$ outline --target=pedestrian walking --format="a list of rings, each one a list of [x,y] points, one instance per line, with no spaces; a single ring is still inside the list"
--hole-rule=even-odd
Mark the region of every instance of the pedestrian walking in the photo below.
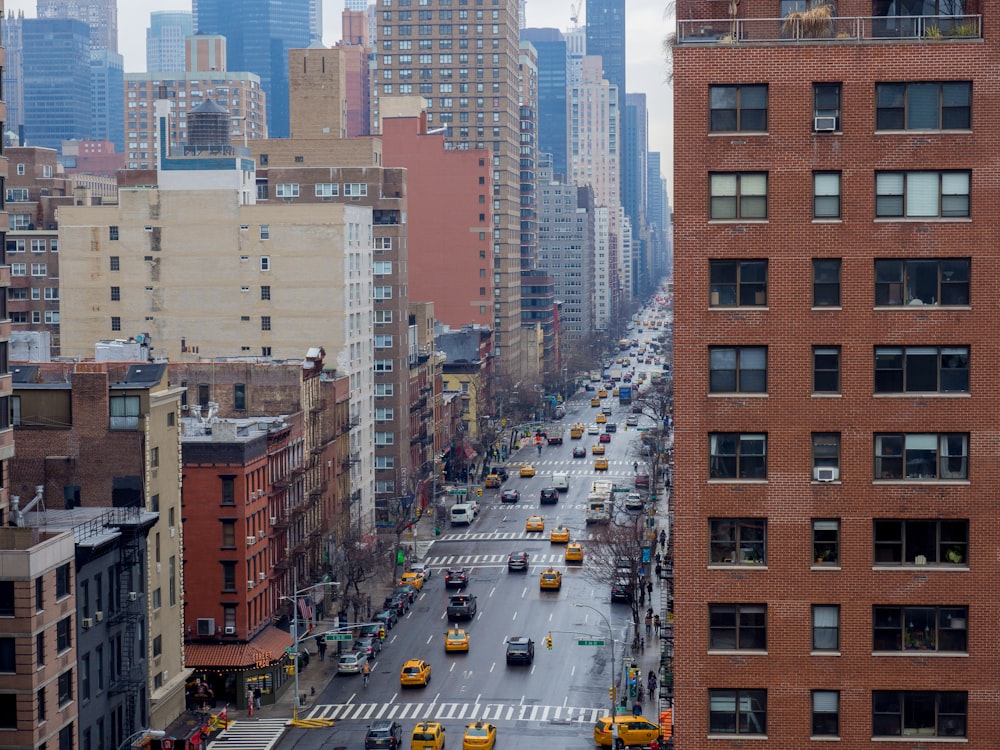
[[[632,711],[633,717],[637,718],[641,716],[643,708],[641,702],[638,700],[636,700],[632,707]]]
[[[655,699],[655,692],[657,688],[658,684],[657,679],[653,670],[650,670],[648,674],[647,686],[649,695],[651,701]]]
[[[318,650],[321,661],[325,660],[325,655],[327,647],[325,636],[321,635],[316,636]]]
[[[648,595],[649,595],[650,599],[651,602],[652,600],[652,595],[653,585],[652,580],[648,581],[646,586]]]
[[[663,547],[665,552],[666,544],[666,535],[665,530],[661,530],[659,537],[660,545]]]
[[[259,687],[255,687],[253,691],[254,699],[254,705],[256,710],[259,711],[261,708],[261,704],[262,692]]]
[[[254,692],[252,688],[248,687],[246,693],[245,697],[247,706],[247,710],[248,716],[252,717],[254,713],[255,700],[254,699]]]
[[[651,614],[647,613],[645,617],[645,632],[647,637],[651,635],[651,633],[653,618]]]
[[[663,569],[662,565],[659,561],[656,565],[655,570],[657,578],[662,579],[662,575]]]
[[[662,561],[661,555],[660,553],[656,553],[655,558],[657,565],[660,565]]]
[[[661,625],[661,619],[659,614],[655,614],[653,620],[653,624],[656,637],[658,638],[659,636]]]

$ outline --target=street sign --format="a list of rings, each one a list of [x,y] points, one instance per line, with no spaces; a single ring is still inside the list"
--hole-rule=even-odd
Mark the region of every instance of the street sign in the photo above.
[[[354,639],[351,633],[326,633],[326,642],[348,642]]]
[[[578,646],[602,646],[606,645],[605,640],[600,639],[596,640],[590,639],[592,640],[578,640]]]
[[[290,655],[294,654],[296,649],[293,647],[288,647],[286,648],[285,649],[285,653]]]
[[[448,491],[448,495],[466,495],[468,490],[464,489],[457,489],[453,488]]]

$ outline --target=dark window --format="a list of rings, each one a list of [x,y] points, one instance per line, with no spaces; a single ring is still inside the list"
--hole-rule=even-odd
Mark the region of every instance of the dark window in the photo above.
[[[110,289],[110,299],[113,301],[120,301],[121,298],[120,287],[116,286],[112,286]]]
[[[710,373],[709,390],[713,393],[765,393],[767,389],[767,347],[709,347]]]
[[[228,549],[232,549],[236,547],[235,538],[235,521],[231,520],[222,520],[221,523],[222,534],[221,547]]]
[[[71,637],[72,633],[71,627],[72,625],[72,617],[68,616],[57,623],[57,652],[61,652],[71,647],[72,643]]]
[[[109,398],[110,414],[110,430],[134,430],[138,429],[141,407],[140,396],[113,396]]]
[[[965,737],[967,718],[967,693],[956,691],[872,691],[872,734],[876,737],[888,736],[911,737]]]
[[[71,669],[59,675],[58,680],[58,704],[61,706],[73,699],[73,670]]]
[[[16,639],[12,637],[0,637],[0,672],[7,673],[16,673],[16,668],[15,647]]]
[[[813,307],[840,307],[840,258],[813,258]]]
[[[237,383],[233,385],[234,401],[234,409],[238,411],[242,411],[246,410],[246,385],[242,383]]]
[[[11,617],[15,616],[15,610],[14,581],[6,580],[8,581],[0,581],[0,616]]]
[[[221,505],[235,505],[235,477],[231,476],[220,476],[221,484]]]
[[[59,599],[69,595],[71,591],[70,584],[71,573],[69,564],[65,564],[56,568],[56,598]]]
[[[896,434],[875,434],[874,439],[874,478],[879,479],[927,481],[932,480],[968,479],[968,449],[969,435],[965,433],[918,433]]]
[[[971,129],[971,104],[972,84],[968,82],[922,82],[918,83],[876,83],[877,130],[916,130]]]
[[[44,608],[44,578],[40,576],[34,579],[35,589],[35,608],[36,612],[41,612]],[[3,592],[1,587],[0,590],[0,599],[3,599]]]
[[[153,651],[153,656],[156,657],[162,655],[162,636],[158,635],[154,637],[152,645]]]
[[[35,646],[36,654],[36,666],[43,666],[45,663],[46,654],[45,653],[45,631],[43,630],[36,634],[35,640],[36,642]]]
[[[971,171],[908,171],[904,172],[876,172],[876,217],[885,218],[966,218],[970,216],[970,193]]]
[[[115,225],[111,225],[109,228],[109,240],[116,241],[119,239],[119,227]]]
[[[271,316],[261,316],[261,330],[266,331],[271,331]]]
[[[710,465],[709,478],[714,479],[766,479],[767,475],[767,434],[713,433],[709,435],[710,447]]]
[[[767,712],[767,690],[743,690],[709,689],[709,734],[742,734],[761,735],[766,734]]]
[[[120,271],[120,260],[119,256],[110,256],[110,271]]]
[[[714,518],[709,520],[710,548],[710,562],[714,564],[730,564],[763,565],[767,563],[767,521],[763,518]]]
[[[118,316],[111,316],[111,327],[112,331],[121,331],[121,318]]]
[[[814,479],[831,481],[839,478],[839,463],[841,437],[839,433],[812,433],[812,446]],[[828,472],[818,473],[815,469],[837,469],[832,475]]]
[[[89,653],[82,656],[79,662],[80,682],[80,696],[81,700],[88,700],[91,696],[91,686],[90,663],[91,657]]]
[[[210,389],[210,384],[198,384],[198,402],[202,409],[206,409],[211,398]]]
[[[13,693],[0,693],[0,729],[12,729],[16,730],[18,728],[17,717],[17,694]],[[40,695],[44,693],[44,687],[38,691]],[[39,716],[39,722],[44,720],[44,716]]]
[[[768,87],[765,83],[754,85],[714,85],[709,87],[710,119],[710,130],[714,132],[722,132],[743,131],[762,132],[767,130]]]
[[[923,347],[875,347],[875,393],[888,393],[922,392],[931,393],[959,392],[964,393],[969,392],[969,347],[939,347],[927,346]]]
[[[812,695],[812,736],[839,736],[839,691],[813,690]]]
[[[710,265],[710,303],[711,307],[767,306],[767,277],[768,265],[766,260],[711,260]]]
[[[767,606],[758,604],[709,604],[709,650],[767,650]]]
[[[968,608],[963,606],[873,606],[873,651],[904,651],[967,652]]]
[[[968,520],[874,519],[874,565],[968,565]]]
[[[814,101],[814,129],[828,129],[829,124],[833,126],[832,130],[839,131],[841,127],[841,83],[813,83]],[[830,119],[816,119],[818,118],[832,118]]]
[[[74,723],[72,722],[60,729],[58,737],[58,750],[73,750],[74,734]]]
[[[767,218],[767,173],[746,173],[710,173],[710,205],[709,218],[713,220],[762,220]]]
[[[813,347],[813,391],[819,393],[840,393],[840,359],[841,351],[840,347]]]
[[[839,565],[840,519],[814,519],[812,523],[813,559],[815,564]]]
[[[223,576],[223,591],[231,592],[236,590],[236,561],[221,561]]]
[[[880,306],[903,305],[970,305],[970,260],[963,258],[953,259],[935,259],[875,260],[875,305]]]
[[[840,610],[839,605],[813,605],[812,610],[812,649],[816,651],[839,651],[839,616]]]
[[[271,288],[268,284],[260,287],[260,292],[261,300],[271,300]]]
[[[813,177],[814,184],[813,191],[813,219],[841,219],[841,172],[814,172]]]

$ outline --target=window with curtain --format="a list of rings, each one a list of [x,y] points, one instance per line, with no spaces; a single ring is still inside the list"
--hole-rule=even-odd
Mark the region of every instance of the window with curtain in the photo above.
[[[839,605],[816,605],[812,607],[813,630],[812,649],[818,651],[839,651]]]
[[[110,401],[110,430],[134,430],[138,429],[140,413],[140,396],[111,396]]]
[[[910,172],[876,172],[876,218],[966,218],[970,216],[970,195],[971,171],[914,171]]]

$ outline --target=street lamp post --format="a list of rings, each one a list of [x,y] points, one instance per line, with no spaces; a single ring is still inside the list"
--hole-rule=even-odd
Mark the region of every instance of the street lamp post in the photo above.
[[[134,743],[141,739],[160,739],[166,736],[166,732],[162,730],[142,729],[132,734],[122,741],[117,750],[126,750],[129,748],[134,747]]]
[[[609,642],[611,650],[611,670],[612,688],[609,692],[611,703],[611,718],[613,726],[616,713],[617,684],[615,676],[615,660],[614,637],[612,628],[607,616],[594,607],[586,604],[574,603],[574,606],[591,610],[600,616],[604,621],[608,628],[609,634]]]
[[[298,720],[298,710],[300,706],[299,681],[299,669],[298,646],[299,641],[298,632],[298,621],[299,617],[298,600],[300,595],[313,589],[328,585],[339,586],[339,582],[334,581],[322,582],[305,588],[300,591],[297,587],[297,567],[293,567],[293,594],[292,598],[293,610],[290,632],[293,642],[292,649],[294,676],[294,689],[293,720]]]

